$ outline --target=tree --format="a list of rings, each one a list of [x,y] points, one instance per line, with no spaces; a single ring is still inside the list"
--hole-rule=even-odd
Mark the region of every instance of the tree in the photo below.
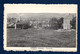
[[[20,28],[25,29],[31,28],[31,26],[29,22],[30,21],[23,21],[22,26],[22,27]]]
[[[74,18],[70,21],[70,24],[72,29],[76,29],[76,17],[72,17]]]
[[[54,29],[58,29],[58,22],[57,18],[53,18],[49,21],[50,27],[50,28]]]
[[[10,23],[16,23],[16,18],[7,18],[7,22]]]
[[[61,29],[63,28],[63,24],[62,26],[63,22],[63,18],[62,16],[59,20],[58,18],[58,28]]]

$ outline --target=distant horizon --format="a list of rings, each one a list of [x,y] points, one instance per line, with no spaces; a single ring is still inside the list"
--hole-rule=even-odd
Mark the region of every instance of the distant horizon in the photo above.
[[[8,13],[7,16],[7,18],[18,18],[19,20],[19,18],[27,20],[28,19],[42,19],[55,18],[62,18],[60,17],[69,18],[73,18],[71,17],[76,16],[76,13]]]

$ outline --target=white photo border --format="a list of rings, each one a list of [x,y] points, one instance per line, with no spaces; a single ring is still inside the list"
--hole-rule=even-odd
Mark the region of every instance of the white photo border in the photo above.
[[[4,38],[3,41],[4,39],[4,50],[11,51],[9,50],[18,51],[22,51],[26,50],[27,51],[40,51],[38,50],[45,51],[55,51],[60,52],[58,51],[66,52],[64,51],[69,52],[76,52],[77,50],[77,40],[78,42],[77,37],[78,32],[77,31],[79,30],[76,29],[76,47],[74,48],[70,48],[56,47],[33,47],[35,48],[31,47],[7,47],[7,14],[10,13],[76,13],[76,17],[78,15],[77,10],[77,4],[46,4],[48,5],[44,4],[4,4],[4,25],[3,23],[4,27],[3,25],[4,29],[4,33],[3,31],[4,35],[3,34]],[[77,23],[78,18],[77,20],[78,16],[76,19],[77,24],[76,22],[76,28],[79,28],[78,27],[78,21]],[[36,10],[36,11],[35,12],[35,10]]]

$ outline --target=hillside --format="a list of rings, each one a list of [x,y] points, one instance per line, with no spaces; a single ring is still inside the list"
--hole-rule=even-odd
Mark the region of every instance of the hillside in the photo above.
[[[72,15],[72,17],[76,15],[75,13],[69,13],[71,14],[67,13],[9,13],[7,16],[7,18],[15,18],[19,19],[20,18],[25,20],[32,19],[43,20],[47,20],[51,18],[58,18],[62,17],[67,18],[71,18]]]

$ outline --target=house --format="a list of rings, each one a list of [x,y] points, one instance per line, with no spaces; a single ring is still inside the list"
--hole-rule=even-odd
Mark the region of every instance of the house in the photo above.
[[[17,21],[19,22],[15,23],[15,29],[20,29],[18,28],[22,29],[26,29],[31,28],[30,24],[26,21]]]
[[[63,25],[63,29],[71,29],[70,21],[72,20],[73,16],[69,14],[69,16],[68,14],[65,18],[64,16]]]

